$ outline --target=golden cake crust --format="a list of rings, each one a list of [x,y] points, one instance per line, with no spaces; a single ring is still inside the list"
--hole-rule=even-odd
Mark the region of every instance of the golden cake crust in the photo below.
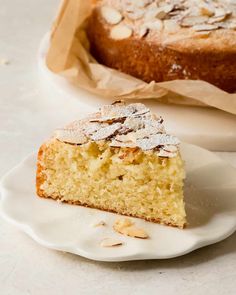
[[[43,190],[40,188],[42,184],[43,184],[46,179],[44,174],[42,172],[43,168],[42,163],[43,152],[44,154],[46,147],[46,143],[39,148],[37,159],[37,163],[36,178],[36,191],[37,195],[41,197],[45,197],[44,194]]]
[[[101,63],[129,74],[148,82],[154,81],[159,82],[178,79],[183,79],[204,80],[226,91],[231,92],[236,92],[236,31],[231,29],[221,29],[209,32],[209,36],[207,32],[193,32],[191,28],[181,28],[173,34],[166,31],[151,33],[144,37],[140,37],[134,32],[132,36],[121,40],[111,39],[111,30],[113,26],[105,22],[101,14],[100,6],[94,8],[91,16],[88,21],[88,27],[87,31],[91,46],[91,51],[97,60]]]

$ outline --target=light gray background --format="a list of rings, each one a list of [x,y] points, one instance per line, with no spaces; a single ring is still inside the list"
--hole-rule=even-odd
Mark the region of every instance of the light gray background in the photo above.
[[[73,255],[46,249],[37,244],[24,234],[0,219],[0,295],[6,295],[31,294],[35,295],[86,294],[167,294],[206,294],[211,295],[236,294],[236,234],[221,243],[199,250],[183,257],[166,261],[146,261],[119,263],[103,263],[95,262]],[[59,0],[0,0],[0,60],[7,59],[11,62],[7,65],[0,65],[0,177],[30,152],[38,148],[40,144],[51,132],[55,128],[79,114],[81,110],[76,109],[77,101],[68,101],[68,109],[61,107],[66,102],[62,99],[52,95],[48,98],[42,92],[43,86],[37,70],[36,56],[40,40],[49,27],[58,7]],[[236,167],[236,153],[218,153],[221,157]]]

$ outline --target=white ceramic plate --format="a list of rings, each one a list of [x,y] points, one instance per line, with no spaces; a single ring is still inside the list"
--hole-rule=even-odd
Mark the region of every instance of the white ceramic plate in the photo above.
[[[21,163],[7,174],[1,182],[1,200],[0,205],[2,215],[32,237],[36,241],[44,246],[77,254],[91,259],[103,261],[121,261],[145,259],[159,259],[176,257],[190,252],[198,248],[221,241],[233,233],[236,229],[236,170],[227,164],[212,153],[196,146],[182,143],[182,154],[186,164],[187,176],[185,192],[186,206],[189,224],[187,228],[183,230],[147,222],[142,220],[134,219],[136,224],[146,230],[150,234],[150,239],[144,240],[128,237],[115,233],[112,229],[112,225],[118,215],[89,208],[59,203],[55,201],[37,197],[35,193],[35,180],[36,154],[30,155]],[[125,242],[122,246],[110,248],[104,248],[100,246],[101,239],[108,237],[113,237]],[[92,226],[102,220],[106,222],[108,226],[100,227]]]

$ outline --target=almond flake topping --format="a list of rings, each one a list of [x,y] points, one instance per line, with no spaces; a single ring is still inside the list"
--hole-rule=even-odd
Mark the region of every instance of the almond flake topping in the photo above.
[[[171,135],[165,134],[155,134],[157,135],[153,135],[148,138],[144,138],[140,139],[137,140],[137,145],[143,150],[150,150],[160,146],[169,145],[177,145],[180,143],[177,137]]]
[[[103,6],[101,9],[101,13],[103,17],[106,21],[108,23],[112,25],[114,25],[120,23],[122,19],[122,17],[121,13],[117,10],[111,7],[107,6]]]
[[[55,131],[55,138],[56,138],[61,141],[74,144],[83,144],[87,142],[88,140],[88,138],[82,133],[80,129],[76,130],[77,129],[59,129]]]
[[[209,31],[217,29],[218,27],[217,25],[209,24],[200,24],[202,25],[197,25],[193,26],[193,29],[196,31]]]
[[[114,134],[114,133],[120,129],[122,125],[120,123],[116,123],[112,125],[109,125],[106,127],[100,129],[91,136],[91,139],[95,141],[102,140],[108,138]]]
[[[113,226],[113,229],[117,232],[121,234],[136,238],[146,239],[149,237],[147,233],[142,229],[135,226],[134,224],[130,219],[126,218],[127,219],[120,219],[116,220]]]
[[[199,31],[198,25],[208,25],[215,24],[219,22],[224,22],[225,25],[209,27],[209,31],[221,29],[222,28],[235,30],[236,10],[236,4],[234,0],[198,0],[166,0],[137,0],[133,1],[129,0],[101,0],[101,13],[106,22],[112,25],[111,30],[111,37],[118,40],[130,37],[133,33],[141,38],[148,36],[150,31],[159,31],[163,29],[168,33],[173,32],[181,27],[186,28],[193,28],[193,30]],[[107,3],[109,3],[110,7],[107,7]],[[168,23],[168,21],[173,21],[173,23]],[[110,13],[107,12],[112,9]]]
[[[114,148],[130,148],[138,150],[140,149],[144,151],[155,150],[156,155],[163,156],[171,158],[177,156],[179,141],[176,137],[166,134],[164,127],[162,118],[152,114],[148,108],[143,104],[137,103],[126,105],[123,101],[118,101],[110,105],[105,105],[97,112],[84,119],[76,121],[68,125],[66,128],[57,130],[55,134],[55,138],[66,143],[77,144],[82,144],[93,141],[106,141],[108,145]]]
[[[126,25],[122,24],[121,24],[114,26],[111,30],[110,35],[112,39],[119,40],[125,39],[131,37],[133,32],[131,28]]]

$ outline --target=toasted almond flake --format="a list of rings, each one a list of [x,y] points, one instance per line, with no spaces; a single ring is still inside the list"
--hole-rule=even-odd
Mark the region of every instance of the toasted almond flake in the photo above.
[[[133,20],[137,20],[142,18],[144,14],[144,11],[141,9],[137,9],[131,12],[128,12],[127,15],[129,19]]]
[[[217,17],[226,16],[227,14],[227,12],[222,8],[216,8],[215,11],[214,16]]]
[[[150,110],[144,105],[140,103],[133,103],[135,104],[125,105],[107,105],[102,107],[101,110],[101,116],[95,120],[99,122],[113,121],[115,120],[124,119],[128,117],[133,117],[142,115],[150,113]]]
[[[137,139],[137,146],[146,151],[146,150],[150,150],[154,148],[159,146],[163,146],[168,144],[173,145],[177,145],[180,143],[177,137],[171,135],[165,134],[154,134],[156,135],[152,135],[147,138]]]
[[[204,5],[200,7],[200,11],[201,15],[207,16],[210,17],[214,15],[214,7],[213,9],[210,5],[204,4]]]
[[[139,228],[135,226],[132,226],[125,228],[122,234],[124,234],[128,236],[136,238],[145,239],[149,238],[148,234],[141,228]]]
[[[157,19],[155,21],[151,22],[145,23],[146,27],[151,30],[157,30],[159,31],[163,29],[163,22],[161,20]]]
[[[98,222],[94,224],[93,223],[93,227],[97,227],[104,226],[107,224],[103,221],[100,221]]]
[[[148,34],[149,30],[146,26],[142,25],[144,26],[141,26],[141,27],[138,34],[140,38],[144,37]]]
[[[196,25],[192,27],[194,29],[192,30],[199,31],[210,31],[218,29],[218,26],[217,25],[209,24],[203,24],[201,25]]]
[[[115,227],[118,229],[124,228],[130,226],[134,225],[134,223],[131,219],[127,218],[120,218],[116,220],[114,224],[114,228]]]
[[[120,219],[116,220],[113,226],[113,229],[117,232],[121,234],[136,238],[146,239],[149,237],[148,235],[143,229],[136,227],[132,221],[126,218],[127,219]]]
[[[229,29],[234,29],[235,31],[236,27],[236,20],[235,20],[231,22],[227,25],[228,30]]]
[[[130,133],[123,135],[118,135],[114,138],[118,141],[123,142],[131,142],[135,143],[136,141],[136,139],[135,132],[130,132]]]
[[[112,39],[116,40],[120,40],[125,39],[131,37],[133,32],[131,28],[123,24],[121,24],[114,26],[111,30],[110,35]]]
[[[106,238],[102,240],[100,245],[102,246],[100,247],[114,247],[122,245],[123,243],[122,241],[112,238]]]
[[[176,32],[180,27],[176,21],[174,20],[168,19],[170,20],[164,20],[164,29],[167,31],[171,33],[172,32]]]
[[[95,132],[95,133],[91,135],[91,139],[95,141],[106,139],[110,137],[112,135],[118,130],[120,129],[122,125],[120,123],[116,123],[114,124],[106,126],[108,127],[101,128]]]
[[[61,141],[74,144],[83,144],[87,142],[88,140],[88,139],[82,132],[82,130],[78,129],[57,129],[55,132],[55,138]]]
[[[212,17],[210,18],[207,23],[210,24],[214,24],[218,22],[220,22],[224,20],[225,20],[226,16],[227,15],[222,15],[224,16]]]
[[[167,14],[163,8],[161,7],[156,9],[155,17],[161,20],[163,20],[167,15]]]
[[[101,13],[106,22],[112,25],[115,25],[121,22],[122,18],[122,17],[121,13],[117,10],[109,6],[103,6],[101,9]]]
[[[161,10],[162,8],[164,12],[168,14],[169,13],[174,9],[174,5],[172,4],[168,4],[161,7]]]
[[[178,150],[177,146],[173,145],[166,145],[163,147],[163,151],[164,149],[165,151],[174,153],[178,151]]]
[[[208,21],[209,18],[206,16],[187,16],[184,18],[183,19],[181,23],[181,26],[186,27],[191,27],[195,25],[202,24]]]
[[[143,8],[152,2],[152,0],[136,0],[135,3],[136,6],[140,8]]]
[[[157,153],[157,154],[159,157],[168,158],[172,158],[177,156],[177,153],[166,151],[164,149],[160,149]]]
[[[137,130],[144,127],[144,121],[140,118],[132,117],[128,117],[124,122],[124,126],[125,126],[130,129],[135,131],[136,130]]]
[[[114,101],[111,105],[112,105],[115,106],[113,105],[117,106],[117,105],[121,106],[125,106],[125,101],[123,100],[118,100]]]
[[[96,132],[100,129],[105,127],[109,125],[105,123],[89,122],[90,123],[86,125],[83,129],[84,132],[86,136],[90,136]]]

